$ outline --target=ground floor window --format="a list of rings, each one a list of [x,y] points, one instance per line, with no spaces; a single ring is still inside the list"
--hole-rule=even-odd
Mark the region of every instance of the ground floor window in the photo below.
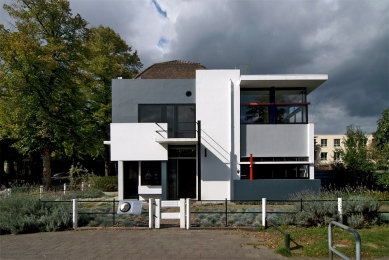
[[[151,185],[160,186],[161,184],[161,162],[159,161],[142,161],[141,164],[141,185]]]
[[[305,179],[309,178],[309,165],[283,164],[253,164],[253,178],[256,179]],[[241,179],[250,179],[250,164],[241,164]]]

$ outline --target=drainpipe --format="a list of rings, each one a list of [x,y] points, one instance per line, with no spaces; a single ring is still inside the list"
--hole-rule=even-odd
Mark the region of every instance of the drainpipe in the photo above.
[[[250,180],[253,180],[253,157],[251,153],[250,156]]]

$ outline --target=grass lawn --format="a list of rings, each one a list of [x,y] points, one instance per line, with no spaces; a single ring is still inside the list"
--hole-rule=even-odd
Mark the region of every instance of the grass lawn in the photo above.
[[[289,226],[288,225],[280,228],[291,235],[290,253],[283,249],[284,247],[284,236],[278,231],[272,227],[260,232],[262,239],[268,241],[267,246],[274,249],[279,253],[286,256],[299,257],[328,257],[328,226],[324,227],[312,227],[308,228]],[[389,225],[381,225],[358,229],[357,230],[361,238],[362,250],[361,254],[363,259],[389,257]],[[355,239],[353,234],[338,227],[333,227],[333,247],[349,257],[355,258]]]

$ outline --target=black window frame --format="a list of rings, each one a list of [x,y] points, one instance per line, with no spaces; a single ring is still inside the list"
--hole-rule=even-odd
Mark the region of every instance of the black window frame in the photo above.
[[[308,124],[308,107],[309,103],[306,102],[307,98],[307,89],[303,87],[291,88],[278,88],[273,87],[269,88],[242,88],[240,91],[241,96],[240,103],[240,114],[242,117],[242,108],[256,110],[261,110],[260,106],[263,107],[263,110],[267,110],[267,115],[265,111],[257,113],[260,115],[256,121],[252,122],[248,122],[249,119],[246,119],[246,121],[240,120],[240,124],[289,124]],[[292,103],[285,102],[285,104],[276,101],[276,93],[279,91],[295,91],[293,90],[302,91],[302,97],[301,102]],[[270,95],[262,95],[265,96],[269,96],[269,101],[267,102],[256,101],[248,102],[242,102],[242,93],[247,92],[252,92],[254,91],[267,93]],[[301,118],[301,122],[293,122],[293,123],[284,121],[280,115],[281,110],[286,110],[282,107],[299,107],[292,112],[291,115],[294,113],[295,115],[300,112],[302,113]],[[254,105],[250,103],[257,103]],[[301,105],[297,104],[301,103]]]
[[[187,103],[183,104],[179,103],[180,104],[138,104],[138,123],[168,123],[168,129],[166,129],[168,134],[168,138],[196,138],[196,103]],[[142,114],[142,108],[149,106],[160,106],[160,114],[157,122],[151,121],[143,121]],[[180,107],[187,107],[185,106],[194,108],[193,121],[179,121],[179,113]],[[172,107],[174,112],[172,118],[169,117],[169,107]]]

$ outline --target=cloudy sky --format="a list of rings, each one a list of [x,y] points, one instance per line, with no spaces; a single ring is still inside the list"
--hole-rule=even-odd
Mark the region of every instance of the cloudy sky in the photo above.
[[[145,69],[153,63],[177,59],[201,63],[209,69],[233,69],[238,64],[251,64],[251,74],[328,74],[330,79],[307,97],[311,104],[309,108],[309,122],[315,123],[315,134],[328,134],[345,133],[346,126],[353,124],[360,126],[364,132],[370,133],[376,131],[376,122],[381,116],[383,110],[389,107],[389,0],[344,1],[329,0],[318,1],[310,0],[239,0],[232,1],[224,0],[70,0],[70,6],[74,14],[78,13],[93,26],[109,26],[121,35],[138,53]],[[6,23],[10,20],[2,9],[0,15],[0,23]],[[9,0],[0,0],[1,5],[12,2]]]

